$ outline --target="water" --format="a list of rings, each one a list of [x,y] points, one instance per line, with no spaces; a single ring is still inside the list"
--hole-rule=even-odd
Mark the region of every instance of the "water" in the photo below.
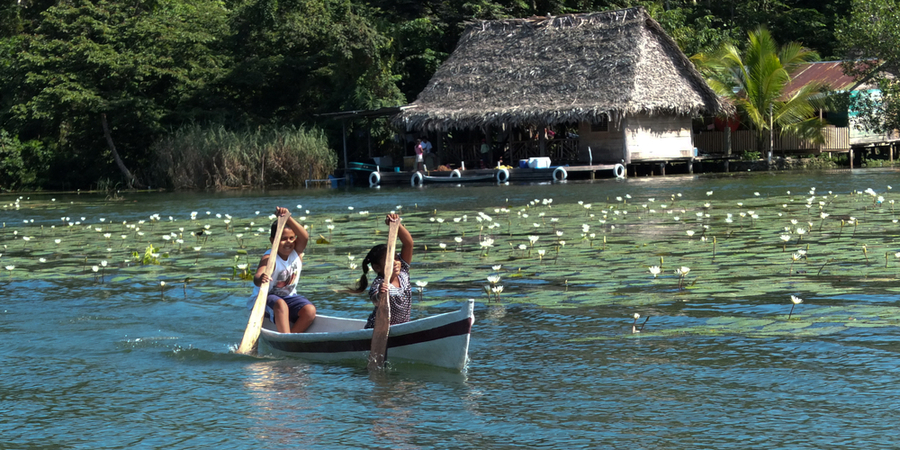
[[[245,295],[173,289],[163,301],[146,286],[104,286],[67,279],[22,282],[4,277],[0,301],[0,363],[0,449],[237,448],[621,448],[644,449],[699,448],[894,448],[895,418],[900,411],[898,327],[852,328],[837,334],[810,337],[684,336],[579,341],[584,336],[618,336],[629,332],[631,324],[618,306],[553,310],[527,304],[477,303],[468,370],[464,374],[413,365],[396,365],[385,373],[369,374],[362,365],[310,363],[293,359],[250,358],[229,353],[246,327]],[[526,203],[529,199],[553,198],[555,202],[591,201],[624,194],[665,197],[677,192],[696,197],[709,190],[738,199],[759,191],[761,195],[809,190],[845,192],[900,183],[894,170],[859,170],[812,174],[757,174],[715,177],[662,177],[550,185],[401,188],[212,194],[129,194],[125,201],[110,205],[71,195],[55,195],[60,209],[2,211],[2,221],[15,228],[25,219],[57,224],[61,214],[134,221],[154,213],[183,217],[191,211],[269,212],[274,205],[302,206],[314,213],[346,210],[347,205],[379,213],[395,207],[453,209]],[[663,328],[690,325],[713,314],[740,315],[761,307],[734,299],[709,298],[699,302],[658,305],[648,326]],[[324,294],[316,303],[320,313],[364,317],[369,307],[364,300]],[[835,304],[895,305],[897,295],[888,291],[826,299]],[[450,303],[415,311],[421,316],[455,309]],[[616,269],[598,262],[598,280]],[[315,267],[304,270],[304,276],[317,277]]]

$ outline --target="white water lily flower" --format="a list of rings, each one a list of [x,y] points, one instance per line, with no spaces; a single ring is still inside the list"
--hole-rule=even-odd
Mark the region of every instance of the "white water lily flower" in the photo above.
[[[94,272],[98,272],[99,270],[99,266],[95,265],[91,267],[92,271]]]
[[[501,277],[498,275],[492,275],[487,277],[487,282],[488,280],[491,284],[495,284],[500,281]]]
[[[461,243],[463,239],[460,237],[456,237],[454,238],[455,242],[460,243]]]
[[[791,238],[791,236],[789,235],[782,235],[780,236],[781,240],[786,242],[790,240]]]
[[[691,237],[696,233],[692,230],[687,230],[686,233],[689,237]]]
[[[416,281],[415,283],[418,287],[423,288],[427,286],[428,282],[426,281]]]
[[[495,271],[499,271],[502,267],[502,265],[493,265],[492,268]]]
[[[659,266],[652,266],[648,268],[650,272],[656,279],[657,275],[661,272],[661,270]]]
[[[633,317],[634,317],[635,320],[637,320],[641,317],[639,313],[634,313]]]
[[[798,296],[791,295],[791,300],[794,305],[799,304],[803,302],[802,298],[796,297]]]
[[[489,238],[487,239],[486,239],[480,243],[481,247],[486,248],[492,247],[494,242],[494,240]]]
[[[683,276],[688,274],[690,270],[690,268],[685,266],[680,267],[682,268],[676,269],[676,271],[677,273]]]
[[[11,271],[16,268],[15,267],[14,265],[8,265],[4,267],[7,269],[5,270]]]

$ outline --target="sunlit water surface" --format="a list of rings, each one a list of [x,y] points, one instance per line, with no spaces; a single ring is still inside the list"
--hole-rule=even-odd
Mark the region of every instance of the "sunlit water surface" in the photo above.
[[[463,374],[413,365],[396,365],[385,373],[370,374],[360,365],[310,363],[293,359],[249,358],[230,353],[246,326],[245,294],[213,297],[172,295],[164,301],[128,291],[128,287],[59,281],[4,281],[0,298],[0,449],[196,448],[611,448],[644,449],[703,448],[895,448],[900,401],[898,328],[856,328],[832,335],[801,338],[764,338],[729,335],[577,341],[581,336],[615,336],[630,333],[629,311],[615,306],[553,310],[522,304],[477,303],[468,370]],[[726,198],[809,190],[845,192],[900,183],[898,172],[857,170],[809,174],[745,174],[715,177],[661,177],[562,184],[332,190],[326,189],[260,193],[178,193],[130,194],[120,203],[84,202],[65,208],[72,195],[56,195],[61,211],[3,211],[2,222],[58,223],[60,213],[132,221],[155,213],[183,217],[191,211],[219,211],[245,215],[283,205],[321,212],[346,210],[349,205],[381,214],[396,207],[454,209],[524,204],[533,199],[554,198],[554,202],[595,201],[624,194],[665,197],[677,192],[696,198],[709,189]],[[653,325],[685,324],[712,311],[739,316],[751,307],[733,299],[684,304],[674,299],[670,305],[658,305]],[[316,302],[320,313],[364,317],[370,308],[362,298],[348,302],[331,295]],[[833,298],[831,302],[895,304],[897,299],[889,293],[873,292],[871,296]],[[611,277],[616,270],[597,261],[597,280]],[[424,315],[453,310],[455,303],[416,312]]]

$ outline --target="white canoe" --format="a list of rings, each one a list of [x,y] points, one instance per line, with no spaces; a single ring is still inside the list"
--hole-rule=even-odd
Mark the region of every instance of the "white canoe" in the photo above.
[[[402,360],[461,370],[465,369],[471,328],[474,321],[474,300],[470,299],[459,311],[446,313],[391,326],[388,340],[387,361]],[[260,353],[292,356],[317,361],[359,360],[367,362],[373,330],[364,328],[366,321],[318,315],[306,333],[280,333],[274,330],[274,325],[266,319],[260,335],[259,344]]]

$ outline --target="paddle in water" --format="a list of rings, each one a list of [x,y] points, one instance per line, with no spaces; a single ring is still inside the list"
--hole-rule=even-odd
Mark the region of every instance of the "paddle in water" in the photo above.
[[[266,299],[268,295],[270,282],[265,282],[260,285],[259,293],[252,308],[249,320],[241,342],[236,352],[239,354],[256,354],[258,341],[265,313]],[[276,230],[270,255],[277,255],[278,249],[281,239],[282,233],[290,215],[289,212],[277,218]],[[276,262],[276,257],[269,257],[266,267],[266,271],[270,276],[274,270]]]
[[[388,335],[391,321],[390,308],[390,294],[388,287],[388,292],[381,294],[378,298],[377,311],[367,367],[370,370],[383,368],[386,357]],[[390,284],[393,275],[394,263],[394,257],[398,232],[400,225],[400,219],[390,221],[387,248],[383,269],[384,271],[383,283]]]

